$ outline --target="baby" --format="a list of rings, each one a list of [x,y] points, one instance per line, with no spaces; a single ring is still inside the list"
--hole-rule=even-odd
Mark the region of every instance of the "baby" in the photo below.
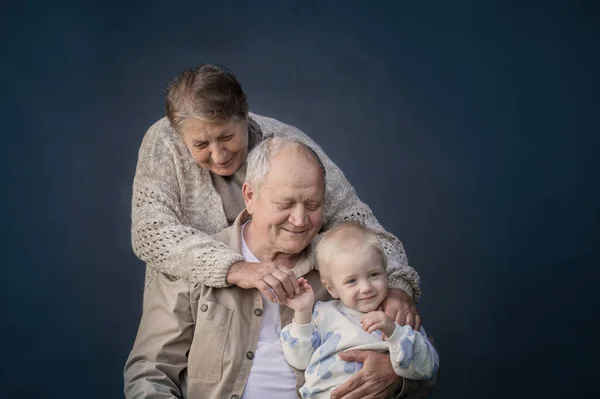
[[[387,294],[386,257],[376,235],[365,227],[352,223],[345,223],[326,232],[317,246],[317,257],[322,283],[335,300],[314,303],[314,292],[305,279],[299,278],[302,293],[288,300],[286,305],[295,311],[294,320],[281,331],[281,338],[284,355],[291,366],[305,371],[305,383],[300,390],[301,398],[329,398],[332,391],[361,369],[363,363],[345,362],[339,358],[338,353],[347,350],[370,350],[389,352],[392,365],[397,375],[414,380],[428,380],[436,377],[440,357],[427,337],[423,327],[417,333],[409,326],[400,326],[378,309]]]

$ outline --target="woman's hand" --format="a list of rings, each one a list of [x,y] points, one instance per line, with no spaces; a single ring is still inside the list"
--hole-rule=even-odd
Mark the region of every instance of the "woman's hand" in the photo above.
[[[376,330],[380,330],[384,334],[386,338],[389,338],[394,332],[396,328],[396,324],[382,311],[372,311],[363,316],[360,322],[364,330],[369,334]]]
[[[342,360],[350,362],[363,362],[363,368],[344,383],[333,391],[331,395],[331,399],[387,399],[393,396],[394,392],[399,388],[402,381],[402,377],[397,376],[394,371],[388,354],[370,351],[353,350],[355,351],[340,352],[339,356]]]
[[[387,316],[401,326],[407,325],[411,326],[413,330],[418,331],[421,325],[421,319],[418,311],[408,294],[401,290],[397,289],[389,288],[387,297],[383,302],[381,308]]]
[[[233,284],[245,289],[256,288],[266,297],[272,302],[284,305],[287,303],[287,298],[292,298],[300,292],[298,281],[291,268],[281,263],[267,262],[254,263],[244,262],[237,262],[232,265],[229,270],[226,278],[227,284]]]

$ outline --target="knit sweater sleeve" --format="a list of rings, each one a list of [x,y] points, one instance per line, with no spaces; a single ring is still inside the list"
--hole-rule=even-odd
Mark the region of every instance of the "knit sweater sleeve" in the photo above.
[[[245,260],[242,256],[198,229],[182,223],[181,194],[183,171],[180,151],[173,143],[169,136],[164,134],[165,124],[157,121],[146,134],[139,151],[137,167],[133,185],[132,208],[132,222],[131,229],[133,250],[137,256],[155,271],[209,286],[216,287],[226,287],[226,274],[232,263]]]
[[[344,174],[316,143],[300,130],[270,118],[256,117],[266,135],[295,137],[314,149],[320,158],[326,169],[326,187],[323,232],[343,222],[352,221],[359,223],[375,231],[379,238],[388,260],[388,287],[400,289],[408,294],[416,304],[421,296],[419,276],[415,269],[409,266],[405,250],[400,240],[383,228],[368,205],[362,202],[357,195],[353,187],[346,178]]]

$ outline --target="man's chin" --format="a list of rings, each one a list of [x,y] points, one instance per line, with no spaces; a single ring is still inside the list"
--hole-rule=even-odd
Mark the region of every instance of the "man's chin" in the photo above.
[[[286,242],[283,246],[285,252],[291,254],[297,254],[301,252],[307,247],[310,242],[311,241],[302,240],[298,240],[298,242]]]

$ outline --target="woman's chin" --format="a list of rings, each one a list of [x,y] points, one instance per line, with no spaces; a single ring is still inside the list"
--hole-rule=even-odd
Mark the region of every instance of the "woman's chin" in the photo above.
[[[221,166],[215,165],[211,165],[209,169],[210,169],[212,173],[225,177],[233,175],[239,168],[240,165],[239,165],[235,163],[231,163],[230,165]]]

